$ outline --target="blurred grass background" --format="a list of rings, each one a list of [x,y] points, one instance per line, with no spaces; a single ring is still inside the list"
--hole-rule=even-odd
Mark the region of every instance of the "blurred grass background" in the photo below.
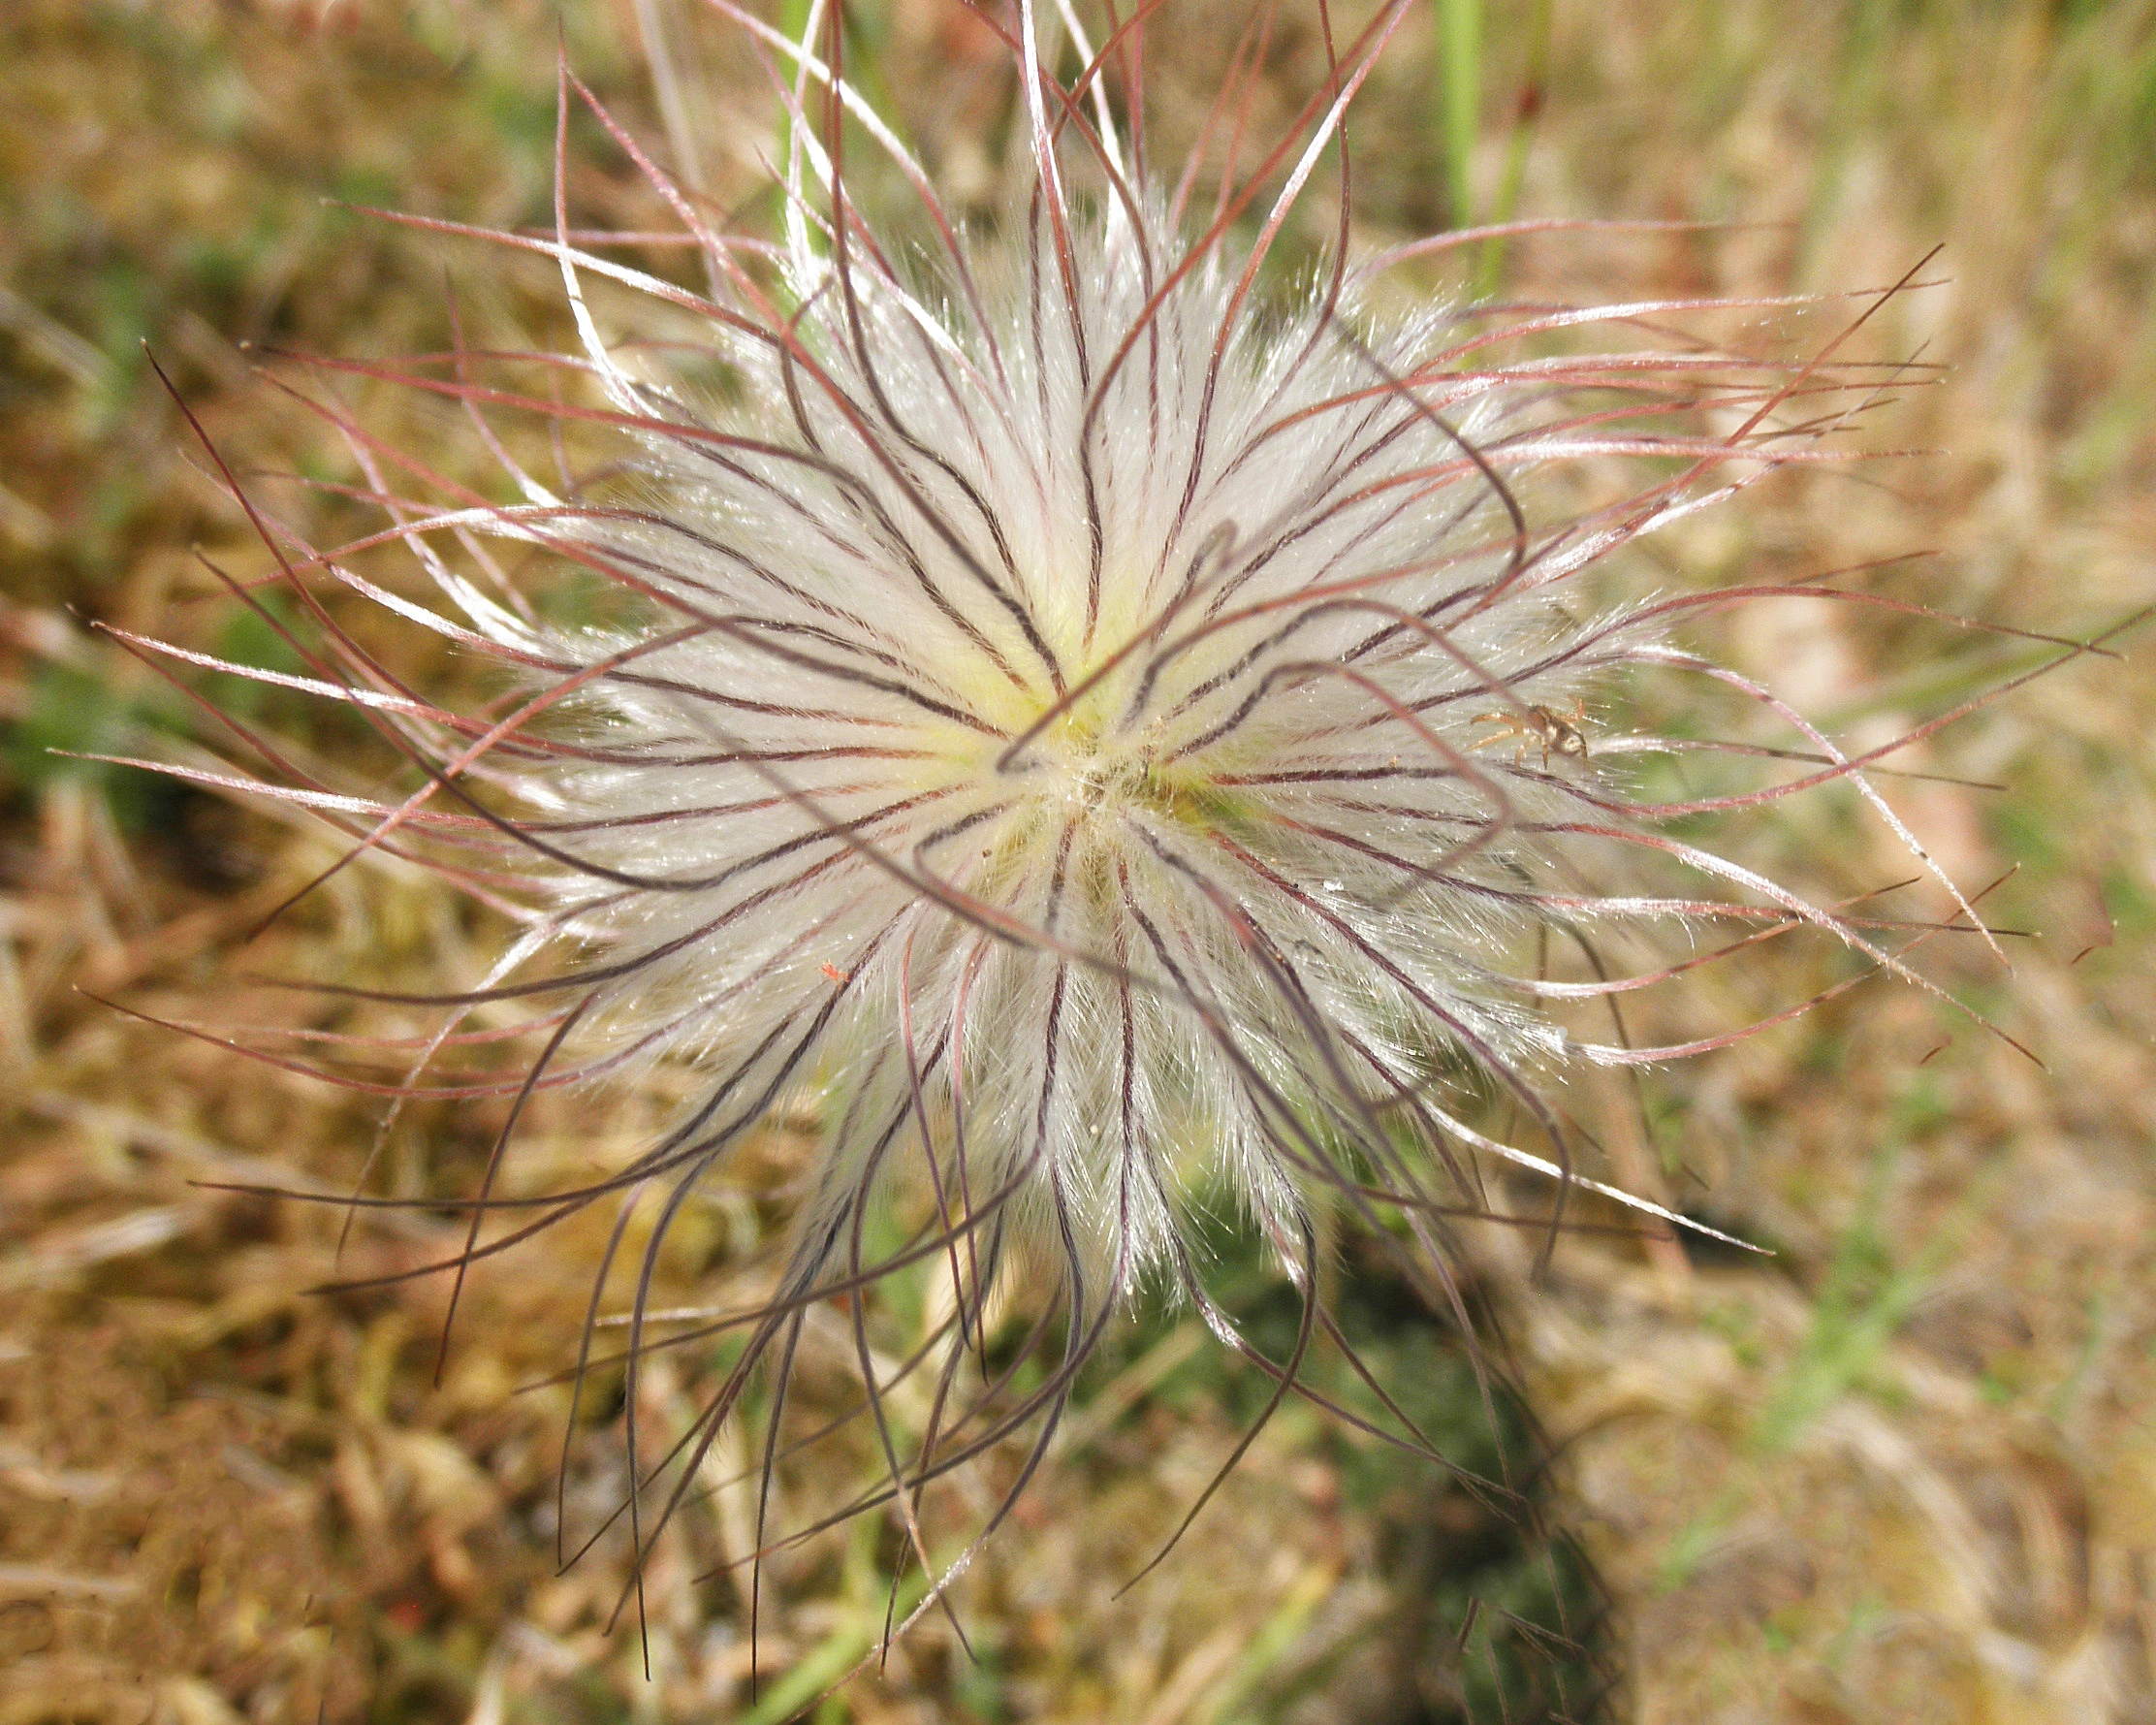
[[[186,703],[80,626],[93,618],[274,665],[283,644],[223,603],[190,548],[251,570],[261,552],[205,479],[144,341],[237,469],[339,473],[319,433],[253,375],[239,341],[369,357],[445,346],[448,277],[476,327],[565,340],[553,283],[340,208],[367,203],[499,227],[551,222],[555,44],[647,139],[670,129],[645,73],[645,31],[667,31],[706,184],[750,187],[773,116],[735,40],[637,0],[103,4],[16,0],[0,17],[0,1721],[787,1719],[848,1671],[880,1629],[886,1548],[848,1534],[780,1565],[753,1703],[738,1589],[690,1578],[745,1547],[740,1488],[723,1486],[650,1576],[651,1679],[634,1630],[603,1628],[624,1569],[618,1549],[555,1576],[551,1517],[563,1398],[517,1391],[567,1357],[598,1241],[569,1231],[479,1281],[443,1382],[431,1382],[439,1286],[328,1296],[336,1219],[201,1184],[350,1180],[369,1147],[373,1106],[126,1018],[80,990],[167,1016],[271,1014],[248,973],[462,977],[491,935],[433,887],[387,868],[349,873],[240,955],[238,938],[334,854],[306,825],[49,750],[184,754],[214,739]],[[1292,1410],[1264,1435],[1178,1555],[1124,1599],[1111,1598],[1223,1455],[1262,1390],[1173,1313],[1134,1326],[1075,1416],[1087,1442],[1034,1489],[963,1594],[972,1658],[935,1619],[814,1713],[817,1720],[1399,1721],[1530,1716],[1539,1698],[1650,1722],[2156,1720],[2156,998],[2146,966],[2156,904],[2151,646],[2135,634],[1941,736],[1922,764],[2008,788],[1901,783],[1896,807],[1965,885],[2018,868],[1989,904],[2021,940],[2012,974],[1945,954],[1933,973],[2039,1051],[2046,1070],[1882,984],[1648,1086],[1645,1130],[1607,1144],[1613,1169],[1777,1250],[1763,1262],[1582,1236],[1530,1288],[1520,1241],[1477,1240],[1469,1271],[1505,1334],[1521,1402],[1485,1431],[1456,1343],[1371,1261],[1342,1294],[1386,1378],[1483,1468],[1538,1454],[1546,1538]],[[1355,218],[1362,243],[1511,214],[1699,219],[1724,227],[1651,237],[1568,234],[1481,249],[1452,286],[1578,300],[1879,286],[1941,244],[1938,285],[1886,307],[1880,347],[1950,367],[1872,424],[1873,443],[1938,451],[1846,482],[1790,476],[1652,546],[1646,573],[1666,585],[1790,576],[1921,550],[1888,591],[2019,627],[2090,632],[2156,596],[2156,8],[2142,0],[1440,0],[1412,18],[1361,106]],[[1880,742],[2018,661],[1832,607],[1754,610],[1731,649],[1850,737]],[[947,0],[864,0],[852,16],[858,64],[958,198],[987,197],[1009,94]],[[1882,839],[1828,800],[1766,824],[1776,867],[1817,890],[1857,891],[1904,873]],[[704,1299],[764,1229],[798,1146],[780,1122],[741,1191],[667,1266],[666,1299]],[[1156,39],[1160,135],[1188,137],[1243,17],[1226,0],[1175,0]],[[632,1099],[553,1102],[534,1125],[533,1182],[631,1145],[670,1104],[662,1082]],[[470,1106],[417,1111],[384,1177],[413,1197],[464,1190],[496,1121]],[[1820,986],[1819,959],[1779,948],[1684,1004],[1688,1023],[1727,1023]],[[634,177],[580,126],[571,138],[578,220],[650,222]],[[1278,121],[1323,74],[1313,16],[1283,8],[1257,116]],[[439,1253],[453,1220],[421,1212],[356,1234],[341,1269],[381,1274]],[[704,1366],[684,1358],[651,1374],[650,1419],[679,1419]],[[333,724],[299,704],[264,716],[315,750],[340,746]],[[597,1506],[618,1478],[596,1432],[570,1484]],[[446,446],[455,430],[385,397],[373,422]]]

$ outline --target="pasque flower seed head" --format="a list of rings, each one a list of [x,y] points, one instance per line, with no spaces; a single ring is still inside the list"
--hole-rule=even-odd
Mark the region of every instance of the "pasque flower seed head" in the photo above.
[[[1442,1267],[1448,1217],[1482,1214],[1499,1163],[1548,1176],[1550,1228],[1582,1185],[1669,1225],[1667,1211],[1572,1173],[1572,1135],[1553,1085],[1581,1063],[1639,1064],[1688,1051],[1585,1039],[1553,1016],[1707,962],[1554,980],[1546,938],[1641,942],[1701,930],[1729,946],[1807,925],[1905,978],[1893,925],[1818,905],[1706,847],[1686,820],[1849,783],[1916,849],[1855,760],[1747,678],[1672,644],[1688,618],[1757,594],[1743,588],[1612,605],[1582,587],[1614,552],[1793,463],[1822,460],[1884,373],[1839,352],[1768,364],[1655,326],[1696,305],[1401,307],[1393,273],[1451,236],[1366,258],[1350,252],[1345,113],[1407,10],[1394,0],[1338,52],[1286,136],[1236,172],[1250,80],[1231,76],[1195,160],[1165,173],[1144,153],[1140,11],[1093,46],[1066,11],[1050,45],[1032,0],[994,15],[1017,89],[1012,192],[996,217],[967,226],[836,65],[840,40],[821,3],[799,43],[714,0],[777,68],[786,127],[774,235],[745,238],[674,179],[564,71],[563,106],[587,105],[672,208],[709,277],[691,291],[570,227],[563,190],[554,237],[492,236],[556,261],[583,344],[535,391],[474,354],[371,373],[460,402],[520,494],[507,503],[439,475],[319,395],[389,521],[375,541],[409,550],[436,595],[424,605],[357,571],[365,545],[314,554],[256,514],[296,592],[341,583],[507,671],[519,693],[471,713],[426,701],[322,612],[308,687],[355,705],[417,768],[409,795],[383,797],[301,777],[281,788],[369,847],[419,857],[522,923],[489,976],[445,999],[429,1060],[479,1011],[521,1010],[540,1048],[521,1078],[459,1268],[593,1202],[644,1217],[626,1369],[650,1347],[643,1307],[668,1227],[778,1105],[810,1102],[817,1135],[786,1259],[740,1327],[747,1345],[677,1449],[655,1464],[627,1396],[638,1538],[650,1537],[760,1368],[783,1380],[842,1295],[889,1478],[879,1494],[911,1525],[924,1487],[1019,1432],[1049,1443],[1080,1365],[1146,1277],[1194,1301],[1230,1344],[1255,1354],[1208,1294],[1189,1216],[1226,1194],[1302,1291],[1301,1339],[1266,1370],[1286,1396],[1308,1347],[1343,1342],[1316,1299],[1321,1213],[1347,1210],[1397,1229]],[[664,1055],[697,1073],[694,1100],[629,1166],[581,1188],[505,1199],[497,1177],[528,1096]],[[1635,770],[1679,746],[1624,729],[1617,693],[1641,674],[1698,679],[1792,726],[1797,776],[1763,789],[1650,802]],[[934,1381],[933,1412],[902,1433],[867,1335],[867,1293],[904,1265],[935,1279],[930,1342],[900,1370]],[[619,471],[600,481],[538,478],[494,429],[521,415],[614,441]],[[551,624],[501,546],[614,590],[612,626]],[[855,204],[847,152],[872,146],[916,200],[906,236]],[[1051,1365],[1030,1380],[992,1369],[978,1346],[1012,1297]],[[1333,243],[1298,274],[1273,259],[1306,202],[1338,193]],[[641,345],[604,333],[640,296],[669,341]],[[888,1200],[918,1224],[895,1252],[872,1225]],[[1625,351],[1568,352],[1571,331],[1629,333]],[[1645,474],[1596,503],[1572,475]],[[1207,144],[1230,163],[1197,194]]]

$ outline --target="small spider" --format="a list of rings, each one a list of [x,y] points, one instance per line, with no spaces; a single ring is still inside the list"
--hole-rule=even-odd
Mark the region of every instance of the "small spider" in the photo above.
[[[1541,705],[1529,705],[1522,711],[1492,712],[1476,716],[1470,723],[1492,723],[1505,727],[1470,746],[1476,749],[1516,738],[1514,765],[1520,764],[1528,747],[1539,746],[1541,767],[1547,770],[1551,754],[1587,759],[1589,748],[1583,726],[1586,717],[1583,699],[1575,698],[1572,713],[1567,716]]]

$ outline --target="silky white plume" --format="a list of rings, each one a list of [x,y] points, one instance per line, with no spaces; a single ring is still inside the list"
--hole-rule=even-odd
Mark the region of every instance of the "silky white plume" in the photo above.
[[[418,856],[523,924],[491,975],[443,1008],[410,1095],[528,1094],[667,1056],[699,1074],[691,1105],[626,1169],[540,1198],[475,1194],[469,1263],[601,1199],[648,1206],[626,1361],[639,1369],[646,1292],[670,1223],[778,1103],[811,1102],[821,1139],[785,1263],[745,1316],[748,1345],[665,1468],[631,1467],[668,1514],[759,1366],[789,1372],[811,1309],[910,1264],[936,1278],[934,1412],[902,1455],[854,1297],[860,1360],[897,1502],[1029,1425],[1045,1446],[1079,1366],[1144,1277],[1189,1297],[1237,1347],[1187,1237],[1191,1207],[1232,1200],[1304,1293],[1296,1358],[1264,1363],[1284,1396],[1325,1316],[1314,1300],[1321,1211],[1392,1220],[1439,1266],[1447,1217],[1483,1214],[1494,1162],[1541,1170],[1552,1229],[1579,1185],[1671,1224],[1667,1211],[1578,1177],[1553,1082],[1579,1062],[1638,1063],[1687,1051],[1578,1040],[1551,1005],[1610,999],[1707,960],[1563,978],[1547,946],[1728,929],[1730,944],[1806,924],[1904,977],[1886,924],[1818,906],[1668,829],[1673,821],[1846,782],[1907,838],[1855,761],[1753,683],[1670,644],[1691,615],[1751,596],[1747,588],[1612,607],[1580,589],[1613,551],[1792,462],[1818,459],[1880,374],[1833,355],[1771,365],[1655,328],[1695,306],[1398,308],[1378,284],[1445,238],[1361,261],[1346,253],[1344,112],[1404,12],[1394,0],[1339,57],[1287,137],[1194,215],[1192,173],[1165,178],[1142,166],[1139,91],[1109,100],[1136,30],[1118,26],[1068,83],[1047,72],[1029,0],[1008,34],[1022,110],[1011,194],[998,218],[965,228],[866,102],[831,71],[820,8],[799,45],[717,1],[763,48],[789,59],[781,222],[762,240],[724,231],[564,74],[680,217],[709,274],[692,292],[586,236],[491,237],[556,259],[584,345],[532,389],[530,356],[343,367],[460,401],[523,495],[508,503],[458,487],[332,407],[376,501],[449,607],[433,610],[354,572],[365,546],[296,555],[266,522],[295,587],[333,579],[504,667],[518,693],[475,714],[427,704],[333,624],[303,686],[356,705],[420,770],[401,802],[311,782],[285,787],[367,847]],[[1705,679],[1788,723],[1794,779],[1681,802],[1642,802],[1623,771],[1680,745],[1621,730],[1617,695],[1638,674]],[[475,1009],[523,1002],[542,1048],[518,1079],[428,1084],[427,1068]],[[618,471],[591,483],[536,478],[493,426],[520,415],[616,440]],[[504,543],[614,591],[611,628],[555,626],[495,554]],[[1053,1368],[1025,1388],[990,1374],[977,1345],[1014,1281]],[[1274,246],[1320,184],[1344,193],[1334,249],[1301,277],[1273,267]],[[867,141],[915,192],[916,218],[871,221],[851,200],[844,150]],[[887,1200],[914,1230],[895,1254],[867,1244]],[[642,298],[670,339],[634,342]],[[1609,330],[1636,346],[1577,352]],[[1603,503],[1569,476],[1592,463]]]

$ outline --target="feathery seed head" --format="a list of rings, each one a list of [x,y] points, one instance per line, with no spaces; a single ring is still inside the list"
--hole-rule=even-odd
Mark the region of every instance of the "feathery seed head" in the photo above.
[[[1448,1216],[1481,1214],[1499,1162],[1551,1176],[1551,1228],[1579,1178],[1550,1079],[1579,1062],[1637,1064],[1730,1039],[1644,1051],[1582,1037],[1552,1009],[1614,998],[1705,960],[1566,979],[1548,967],[1548,937],[1625,943],[1690,926],[1753,938],[1806,925],[1907,977],[1881,925],[1815,905],[1672,830],[1672,822],[1846,781],[1909,841],[1851,757],[1748,680],[1671,644],[1688,618],[1749,590],[1611,607],[1578,590],[1611,552],[1791,463],[1815,459],[1884,374],[1827,353],[1792,367],[1654,331],[1685,306],[1379,308],[1372,284],[1440,239],[1371,260],[1347,256],[1345,110],[1404,11],[1394,0],[1340,54],[1289,135],[1244,178],[1225,168],[1214,215],[1146,163],[1132,67],[1144,14],[1094,48],[1063,12],[1084,73],[1059,82],[1030,0],[1001,22],[1021,97],[1017,186],[999,220],[968,231],[841,74],[820,4],[801,44],[713,1],[792,67],[779,234],[763,240],[721,230],[565,75],[678,214],[710,277],[700,293],[644,272],[591,238],[504,239],[556,259],[584,344],[554,396],[491,382],[473,354],[398,374],[463,406],[523,495],[500,504],[438,477],[332,408],[390,526],[450,609],[428,610],[351,572],[364,547],[288,559],[293,582],[355,586],[510,671],[523,694],[468,715],[424,704],[331,623],[313,686],[359,706],[422,770],[403,800],[295,788],[360,844],[418,855],[523,924],[491,972],[443,1007],[429,1061],[476,1011],[523,1006],[542,1045],[515,1097],[665,1054],[698,1072],[696,1096],[666,1134],[617,1174],[509,1213],[508,1239],[600,1199],[654,1208],[639,1291],[672,1220],[782,1100],[811,1096],[821,1142],[786,1260],[747,1325],[748,1348],[674,1456],[634,1488],[672,1506],[759,1366],[790,1372],[815,1306],[910,1264],[937,1279],[934,1408],[902,1455],[857,1298],[848,1305],[895,1504],[1018,1431],[1052,1432],[1078,1367],[1142,1278],[1178,1290],[1248,1353],[1206,1289],[1186,1218],[1226,1192],[1270,1241],[1307,1303],[1295,1358],[1266,1366],[1284,1396],[1326,1320],[1314,1301],[1321,1213],[1389,1216],[1440,1265]],[[1645,674],[1706,679],[1794,726],[1802,775],[1769,787],[1656,803],[1619,769],[1680,747],[1616,728],[1612,698]],[[603,578],[630,608],[611,629],[550,625],[489,548],[505,542]],[[517,463],[492,424],[519,414],[616,436],[628,472],[548,484]],[[601,287],[645,295],[724,365],[726,390],[696,387],[677,349],[609,341]],[[1327,160],[1342,195],[1340,243],[1307,280],[1280,280],[1269,254]],[[924,240],[903,244],[851,202],[844,152],[868,140],[916,191]],[[976,1347],[1015,1280],[1054,1367],[1029,1389],[991,1373]],[[1592,506],[1569,475],[1632,462],[1645,481]],[[1634,351],[1572,354],[1555,343],[1569,329],[1647,331]],[[895,1254],[871,1248],[872,1213],[889,1197],[915,1230]],[[1495,1091],[1535,1148],[1486,1132]],[[647,1345],[638,1292],[628,1369]]]

